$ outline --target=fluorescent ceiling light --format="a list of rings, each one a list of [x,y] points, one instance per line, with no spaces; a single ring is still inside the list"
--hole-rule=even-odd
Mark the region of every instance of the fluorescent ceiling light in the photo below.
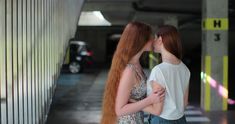
[[[80,26],[111,26],[111,23],[105,19],[100,11],[83,11],[80,16],[80,18],[78,24]]]

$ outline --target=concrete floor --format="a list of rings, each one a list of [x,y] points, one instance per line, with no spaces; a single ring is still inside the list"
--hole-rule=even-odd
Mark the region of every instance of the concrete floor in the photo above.
[[[48,116],[47,124],[98,124],[100,119],[101,112],[102,96],[104,88],[104,83],[106,79],[108,73],[107,69],[96,69],[92,70],[88,70],[84,73],[80,74],[61,74],[60,78],[59,78],[57,87],[49,115]],[[194,104],[187,107],[186,113],[186,118],[189,124],[235,124],[235,112],[233,111],[221,112],[223,111],[213,112],[204,112]],[[147,120],[147,118],[144,119]]]

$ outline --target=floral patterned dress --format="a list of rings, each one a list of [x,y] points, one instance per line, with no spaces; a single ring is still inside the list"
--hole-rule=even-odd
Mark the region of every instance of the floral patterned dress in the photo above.
[[[141,82],[134,85],[134,86],[131,91],[131,95],[130,98],[135,100],[138,101],[144,99],[146,96],[146,79],[147,79],[145,75],[143,75],[144,73],[141,74],[139,71],[138,72],[136,68],[133,64],[129,64],[126,66],[132,69],[136,72],[136,74],[140,76],[141,78]],[[119,117],[117,123],[120,124],[144,124],[144,113],[141,111],[137,112],[132,114]]]

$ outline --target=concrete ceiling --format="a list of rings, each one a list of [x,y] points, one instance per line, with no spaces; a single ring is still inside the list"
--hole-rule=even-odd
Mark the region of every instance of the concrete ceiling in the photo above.
[[[86,0],[84,5],[83,7],[83,11],[101,11],[105,18],[114,25],[126,25],[129,21],[134,20],[145,21],[143,22],[149,23],[153,25],[159,25],[163,24],[164,20],[173,17],[178,19],[179,28],[192,27],[199,27],[200,29],[201,21],[201,10],[202,0]],[[234,13],[234,0],[230,0],[229,6],[230,5],[229,9],[230,13]]]

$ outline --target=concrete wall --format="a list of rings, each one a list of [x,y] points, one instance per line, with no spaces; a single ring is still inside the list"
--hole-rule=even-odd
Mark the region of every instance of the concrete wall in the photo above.
[[[74,36],[78,20],[83,3],[83,0],[0,0],[0,96],[1,100],[0,111],[0,124],[44,124],[49,110],[56,85],[56,81],[59,74],[62,62],[69,39]]]

